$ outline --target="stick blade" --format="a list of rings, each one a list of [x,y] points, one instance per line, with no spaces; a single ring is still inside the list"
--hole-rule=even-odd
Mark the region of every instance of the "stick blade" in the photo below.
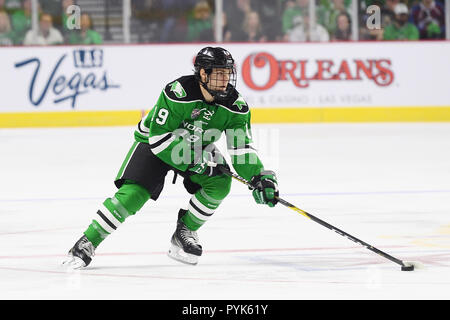
[[[414,269],[414,265],[405,265],[401,267],[401,271],[413,271]]]
[[[417,262],[406,261],[402,263],[405,264],[401,267],[401,271],[413,271],[417,269],[423,269],[425,268],[424,265],[418,262]]]

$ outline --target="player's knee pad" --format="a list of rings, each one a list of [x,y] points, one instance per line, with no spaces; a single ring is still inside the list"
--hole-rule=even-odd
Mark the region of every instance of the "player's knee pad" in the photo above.
[[[114,196],[115,197],[110,198],[110,203],[118,212],[128,216],[133,215],[143,207],[146,202],[150,199],[150,195],[148,191],[143,187],[135,183],[131,183],[127,182],[121,186]]]
[[[208,183],[203,185],[203,189],[206,193],[206,194],[215,199],[219,201],[221,201],[229,194],[231,187],[232,179],[230,176],[226,175],[221,175],[211,178],[211,183]]]
[[[230,176],[226,175],[222,175],[221,178],[221,187],[222,187],[221,191],[220,196],[222,200],[229,194],[231,189],[232,179]]]

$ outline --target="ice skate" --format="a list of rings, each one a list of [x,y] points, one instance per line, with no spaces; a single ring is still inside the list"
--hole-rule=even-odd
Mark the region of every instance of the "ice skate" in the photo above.
[[[168,252],[168,256],[173,259],[180,262],[188,264],[195,265],[198,263],[198,258],[202,253],[202,248],[199,243],[199,239],[197,233],[188,229],[181,219],[182,215],[182,210],[180,210],[179,217],[176,230],[173,235],[171,239],[171,246]],[[184,214],[187,211],[183,210]]]
[[[75,244],[69,251],[66,260],[63,261],[62,266],[71,269],[80,269],[88,266],[92,260],[94,254],[95,248],[91,242],[87,238],[84,234]]]

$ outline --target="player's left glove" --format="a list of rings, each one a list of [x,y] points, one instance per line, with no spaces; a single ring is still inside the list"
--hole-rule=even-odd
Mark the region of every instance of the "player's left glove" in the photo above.
[[[258,204],[266,204],[270,207],[274,207],[278,203],[278,199],[279,193],[276,176],[273,171],[262,171],[259,175],[253,176],[250,181],[250,184],[255,188],[252,193],[255,200]]]

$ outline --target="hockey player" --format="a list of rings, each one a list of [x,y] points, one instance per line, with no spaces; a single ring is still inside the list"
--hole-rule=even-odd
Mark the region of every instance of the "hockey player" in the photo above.
[[[205,47],[197,54],[194,64],[194,75],[184,76],[166,85],[153,108],[139,123],[135,131],[135,141],[125,158],[115,181],[118,190],[113,197],[106,199],[83,235],[69,251],[68,256],[63,265],[76,269],[88,266],[93,258],[95,250],[106,237],[113,232],[130,216],[138,212],[149,199],[157,200],[163,188],[167,172],[172,170],[184,178],[184,186],[192,196],[186,209],[179,210],[176,230],[172,236],[168,255],[175,260],[190,264],[197,264],[198,258],[202,253],[197,231],[213,214],[230,191],[231,177],[222,173],[221,167],[229,167],[219,151],[213,145],[225,131],[228,151],[234,168],[239,175],[250,181],[256,188],[253,192],[253,196],[257,203],[266,204],[272,207],[277,204],[278,188],[275,172],[265,170],[252,145],[249,107],[236,89],[236,73],[234,60],[228,51],[219,47]]]

